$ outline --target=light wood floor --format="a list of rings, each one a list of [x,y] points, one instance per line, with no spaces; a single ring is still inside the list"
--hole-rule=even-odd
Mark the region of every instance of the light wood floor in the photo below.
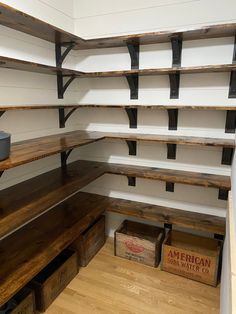
[[[161,271],[157,269],[146,266],[113,256],[113,242],[110,238],[104,247],[90,263],[86,268],[82,268],[77,276],[51,306],[45,314],[155,314],[178,314],[187,313],[189,314],[202,313],[206,314],[219,313],[219,288],[212,287]]]

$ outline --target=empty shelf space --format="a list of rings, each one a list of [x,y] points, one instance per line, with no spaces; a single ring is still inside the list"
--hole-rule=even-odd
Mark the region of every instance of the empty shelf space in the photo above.
[[[188,40],[223,37],[234,36],[236,31],[236,24],[232,23],[215,25],[211,25],[199,28],[189,28],[166,31],[153,32],[112,37],[91,39],[86,40],[65,31],[29,15],[2,3],[0,5],[0,23],[5,26],[28,34],[54,43],[62,43],[60,44],[71,42],[75,43],[73,49],[92,49],[99,48],[120,47],[124,46],[128,43],[131,42],[143,44],[149,44],[169,42],[172,37],[182,36],[184,40]]]
[[[28,140],[12,144],[10,158],[0,162],[0,171],[2,171],[37,160],[43,158],[65,151],[89,144],[102,139],[100,134],[96,132],[75,131],[61,134],[47,136]]]
[[[16,185],[0,191],[0,239],[20,227],[24,224],[33,219],[55,205],[60,202],[102,175],[104,174],[106,164],[101,163],[82,161],[77,161],[68,165],[66,171],[60,168],[50,171],[46,173],[23,182]]]
[[[171,224],[177,226],[211,233],[225,235],[225,226],[226,222],[225,218],[212,215],[204,214],[193,212],[167,207],[139,202],[110,197],[87,193],[84,193],[89,195],[89,199],[98,204],[102,204],[103,208],[107,211],[133,217],[140,218],[151,221],[167,224]]]
[[[12,297],[17,292],[23,287],[65,248],[77,238],[81,233],[87,229],[90,224],[102,214],[104,210],[100,204],[93,203],[93,199],[90,200],[88,195],[79,193],[62,203],[16,232],[0,242],[0,276],[1,280],[0,285],[0,307]]]

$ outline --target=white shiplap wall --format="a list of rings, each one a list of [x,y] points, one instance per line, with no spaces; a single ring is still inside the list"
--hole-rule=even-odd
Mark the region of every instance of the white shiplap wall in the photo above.
[[[139,32],[186,26],[229,21],[233,19],[232,14],[236,4],[232,1],[224,1],[224,9],[220,1],[215,4],[215,10],[205,10],[214,3],[210,1],[181,1],[177,0],[161,1],[120,1],[118,6],[115,1],[104,0],[97,2],[85,0],[64,2],[51,0],[17,1],[10,0],[3,2],[69,31],[75,30],[77,34],[86,37],[108,36],[117,33]],[[229,74],[210,74],[186,75],[181,77],[180,99],[170,101],[168,77],[140,77],[139,101],[130,101],[126,80],[121,78],[107,79],[81,79],[73,83],[68,90],[64,100],[57,100],[56,77],[31,73],[0,69],[0,104],[65,104],[77,102],[84,103],[116,104],[123,103],[154,104],[195,104],[220,105],[235,104],[235,100],[227,98],[229,81]],[[70,161],[80,158],[94,160],[124,163],[220,174],[230,174],[230,169],[226,166],[221,166],[221,148],[178,146],[176,161],[166,160],[166,146],[159,144],[138,143],[138,156],[129,157],[126,143],[119,141],[105,141],[75,150],[71,156]],[[176,207],[188,210],[204,212],[225,216],[226,202],[217,199],[217,189],[207,189],[176,184],[174,193],[165,192],[165,184],[157,181],[137,179],[137,187],[128,187],[126,178],[108,175],[99,179],[85,189],[98,193]],[[57,110],[9,112],[3,115],[0,121],[0,128],[11,133],[13,141],[77,129],[132,132],[128,127],[128,118],[122,109],[80,109],[71,117],[66,129],[59,131]],[[54,55],[54,45],[2,26],[0,34],[1,38],[0,54],[47,64],[55,64]],[[233,50],[233,38],[222,38],[184,42],[183,47],[183,65],[231,63]],[[130,69],[130,60],[126,48],[73,52],[68,57],[64,66],[87,71],[97,70]],[[224,133],[225,112],[180,110],[178,131],[170,133],[203,136],[235,137]],[[1,189],[59,166],[59,156],[54,156],[13,169],[5,172],[0,183]],[[171,53],[170,44],[141,46],[140,61],[140,68],[146,68],[171,66]],[[132,131],[168,134],[167,125],[168,121],[166,111],[150,110],[139,110],[138,129]],[[123,217],[111,215],[108,227],[110,234]]]

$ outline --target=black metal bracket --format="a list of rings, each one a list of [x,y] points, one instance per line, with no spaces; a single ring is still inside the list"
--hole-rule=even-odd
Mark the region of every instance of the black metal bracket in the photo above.
[[[164,228],[167,229],[172,230],[172,224],[166,223],[164,223]]]
[[[73,74],[71,75],[63,75],[61,71],[57,72],[57,81],[58,93],[58,97],[59,99],[63,99],[64,98],[64,94],[67,89],[69,86],[73,81],[76,77],[77,76]],[[68,77],[68,79],[64,84],[64,78],[67,77]]]
[[[179,98],[179,94],[180,78],[180,73],[176,72],[177,73],[171,73],[169,74],[170,88],[170,99],[177,99]]]
[[[178,120],[178,109],[168,109],[169,125],[168,129],[171,130],[177,130]]]
[[[0,111],[0,118],[3,114],[7,111]]]
[[[230,148],[224,147],[222,153],[222,162],[220,162],[224,165],[232,165],[232,163],[234,152],[234,148]]]
[[[59,110],[59,127],[61,128],[65,128],[65,124],[66,122],[69,118],[78,108],[74,108],[70,110],[66,115],[65,112],[65,108],[61,108],[57,109]]]
[[[67,151],[61,153],[61,166],[62,168],[66,168],[67,164],[67,162],[68,158],[73,150],[74,149],[71,149]]]
[[[177,145],[175,144],[167,144],[167,159],[176,159],[176,155]]]
[[[236,98],[236,72],[234,69],[232,72],[231,70],[230,80],[229,89],[229,93],[228,97],[231,98]],[[235,64],[236,62],[236,34],[235,36],[234,47],[232,63]]]
[[[126,142],[128,146],[129,150],[129,155],[131,155],[136,156],[137,152],[137,142],[135,141],[129,141],[127,140]]]
[[[56,43],[55,45],[56,61],[56,65],[57,67],[61,67],[63,62],[70,51],[75,47],[76,43],[74,42],[70,42],[66,43]],[[65,47],[66,47],[65,51],[63,52],[62,53],[62,48]]]
[[[214,234],[214,239],[222,241],[224,241],[224,235],[220,234]]]
[[[219,189],[218,199],[223,200],[228,200],[228,195],[229,191],[225,189]]]
[[[129,119],[129,122],[130,128],[137,128],[137,118],[138,112],[137,108],[127,108],[125,109]]]
[[[235,133],[236,125],[236,110],[228,110],[226,114],[226,120],[225,129],[225,133]]]
[[[129,177],[127,177],[128,179],[128,185],[131,186],[136,186],[136,177],[127,176]]]
[[[127,75],[126,77],[130,90],[130,98],[133,99],[138,99],[138,94],[139,82],[139,78],[138,74],[133,74],[131,75]]]
[[[139,57],[140,47],[139,43],[127,43],[127,47],[130,55],[131,61],[131,69],[139,69]]]
[[[171,38],[172,52],[172,67],[181,66],[182,48],[182,36],[180,35],[176,35],[178,36],[174,36]]]
[[[174,183],[172,182],[166,182],[166,191],[169,192],[174,192]]]

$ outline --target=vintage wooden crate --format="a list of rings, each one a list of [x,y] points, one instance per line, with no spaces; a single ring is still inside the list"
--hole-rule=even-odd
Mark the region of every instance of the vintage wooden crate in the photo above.
[[[97,220],[86,230],[82,233],[79,237],[71,246],[73,250],[77,251],[78,259],[78,266],[80,266],[85,267],[97,253],[105,243],[105,216],[102,216]]]
[[[69,250],[65,250],[59,255],[45,268],[34,278],[30,284],[30,286],[35,292],[36,309],[41,312],[44,312],[60,293],[64,290],[71,280],[75,277],[78,272],[77,259],[76,252]]]
[[[115,255],[121,257],[131,260],[139,262],[150,266],[157,267],[159,264],[161,257],[161,250],[162,242],[164,238],[164,229],[149,225],[125,220],[120,227],[116,230],[115,235]]]
[[[35,313],[35,300],[33,291],[27,288],[24,288],[16,295],[4,306],[0,308],[0,314],[31,314]]]
[[[167,234],[162,247],[162,256],[161,269],[179,275],[201,282],[214,286],[217,286],[219,270],[218,272],[222,246],[222,241],[198,236],[178,231],[169,231]]]

